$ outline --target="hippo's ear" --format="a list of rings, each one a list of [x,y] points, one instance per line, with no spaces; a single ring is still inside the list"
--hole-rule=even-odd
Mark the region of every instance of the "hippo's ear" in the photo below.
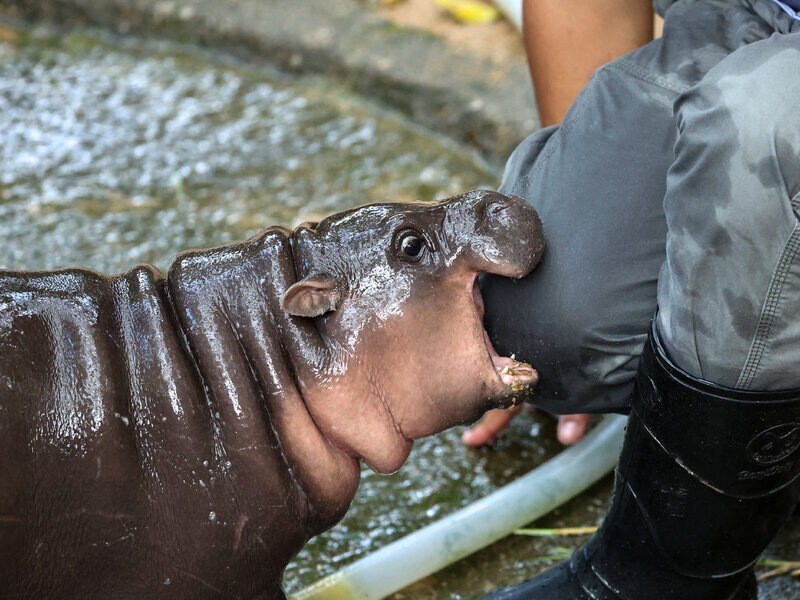
[[[341,300],[341,294],[334,278],[328,275],[312,275],[295,283],[287,289],[281,300],[281,306],[289,315],[307,317],[316,317],[337,308]]]

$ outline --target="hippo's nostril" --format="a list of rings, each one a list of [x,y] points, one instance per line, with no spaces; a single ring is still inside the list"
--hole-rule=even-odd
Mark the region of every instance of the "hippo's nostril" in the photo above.
[[[474,209],[475,213],[475,218],[476,230],[481,230],[485,224],[487,218],[486,213],[487,204],[484,200],[475,205]]]
[[[503,202],[495,202],[488,206],[485,210],[486,215],[490,218],[494,218],[508,211],[510,207],[507,203]]]
[[[499,222],[503,222],[505,220],[504,215],[508,210],[509,206],[507,202],[494,200],[483,204],[480,209],[477,221],[479,228],[487,227],[492,228],[496,227]]]
[[[493,226],[496,219],[510,207],[510,198],[507,196],[498,192],[482,190],[478,192],[470,194],[472,202],[471,210],[473,211],[475,224],[478,230],[486,226]]]

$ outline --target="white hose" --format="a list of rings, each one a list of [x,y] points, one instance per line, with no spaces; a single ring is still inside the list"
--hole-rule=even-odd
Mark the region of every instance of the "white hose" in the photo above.
[[[522,0],[493,0],[493,4],[503,13],[507,20],[515,26],[517,30],[521,31],[522,27]]]
[[[620,454],[626,417],[609,415],[583,439],[524,476],[466,507],[394,542],[291,596],[291,600],[379,600],[506,536],[513,531],[553,510],[589,487],[613,469]]]

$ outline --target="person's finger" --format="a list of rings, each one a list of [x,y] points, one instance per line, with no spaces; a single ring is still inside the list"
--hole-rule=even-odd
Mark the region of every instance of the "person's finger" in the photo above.
[[[499,409],[491,410],[484,414],[481,420],[462,434],[462,441],[466,446],[477,447],[491,443],[501,431],[503,431],[522,409],[524,405],[519,405],[509,409]]]
[[[589,424],[590,415],[586,414],[573,414],[569,415],[561,415],[558,420],[557,437],[560,442],[565,445],[572,445],[581,439],[585,434]]]

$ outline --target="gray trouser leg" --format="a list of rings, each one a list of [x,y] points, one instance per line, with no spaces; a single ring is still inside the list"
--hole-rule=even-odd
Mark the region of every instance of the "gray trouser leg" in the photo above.
[[[734,66],[738,53],[749,44],[796,27],[775,4],[761,0],[678,0],[668,7],[663,38],[601,69],[583,92],[560,127],[540,131],[521,144],[509,160],[501,191],[524,196],[541,214],[548,246],[542,263],[531,276],[518,283],[490,278],[484,285],[489,333],[502,353],[513,353],[535,365],[542,376],[534,402],[550,411],[560,413],[626,410],[641,350],[656,304],[656,286],[665,256],[667,222],[664,210],[670,211],[671,251],[680,252],[676,236],[687,223],[671,213],[693,207],[693,198],[680,193],[681,168],[688,177],[692,165],[681,163],[682,156],[700,158],[704,150],[693,143],[708,145],[720,134],[719,142],[733,152],[730,142],[716,124],[694,139],[686,119],[692,114],[693,98],[701,101],[694,88],[721,60]],[[661,288],[662,317],[659,324],[670,348],[680,350],[677,338],[694,337],[684,317],[678,330],[672,322],[683,292],[692,292],[694,282],[680,293],[675,285]],[[781,339],[771,328],[769,350],[784,353],[794,334]],[[744,275],[721,271],[715,275],[720,291]],[[708,345],[699,349],[697,364],[717,360]],[[782,145],[767,153],[762,147],[759,161],[778,160]],[[679,155],[670,175],[668,195],[666,174],[676,157],[672,150],[680,132]],[[789,66],[785,76],[796,90],[798,66]],[[791,91],[783,110],[794,110],[799,97]],[[758,112],[773,113],[780,94]],[[791,276],[783,280],[784,299],[791,290]],[[671,104],[680,97],[678,123]],[[765,319],[773,326],[784,310]],[[700,231],[714,222],[706,219],[695,226]],[[682,354],[674,359],[692,373]],[[698,107],[693,117],[699,125],[704,115]],[[762,84],[758,102],[771,91]],[[762,292],[761,304],[776,295]],[[713,197],[705,210],[715,212]],[[764,365],[763,353],[752,361]],[[781,241],[789,249],[788,232]],[[767,166],[760,176],[770,179]],[[760,381],[752,381],[751,386],[767,385]],[[709,376],[703,369],[695,374]]]
[[[671,161],[674,130],[671,119],[671,102],[676,92],[639,79],[612,65],[599,72],[561,127],[544,130],[529,138],[510,159],[500,192],[522,195],[535,206],[543,220],[547,246],[543,260],[531,276],[518,283],[494,278],[483,288],[487,307],[486,325],[501,354],[513,354],[533,364],[541,374],[535,403],[556,413],[626,409],[639,356],[654,309],[658,269],[663,260],[666,229],[661,202],[665,189],[665,173]],[[617,95],[631,97],[625,116],[648,127],[618,128],[618,108],[608,101]],[[629,232],[648,233],[633,241]]]
[[[669,170],[664,207],[668,225],[667,258],[661,272],[658,290],[658,326],[670,356],[692,375],[740,389],[782,389],[800,386],[800,228],[796,214],[800,205],[800,33],[778,35],[746,46],[727,57],[676,103],[678,134],[674,162]]]

